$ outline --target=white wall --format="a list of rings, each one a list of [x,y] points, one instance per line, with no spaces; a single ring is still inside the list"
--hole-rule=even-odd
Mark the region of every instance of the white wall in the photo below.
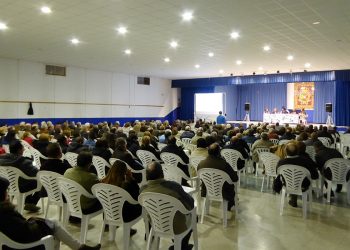
[[[67,67],[66,72],[66,77],[56,76],[50,76],[45,74],[45,64],[20,60],[0,58],[0,113],[0,118],[68,118],[129,117],[163,117],[177,107],[178,90],[171,88],[171,81],[166,79],[151,78],[151,86],[136,84],[137,76],[122,74],[114,72],[99,71],[75,67]],[[28,101],[33,102],[34,116],[28,116],[27,111],[29,106]],[[5,103],[1,101],[17,101],[26,103]],[[47,104],[34,103],[39,101],[52,102]],[[161,107],[142,106],[144,105],[155,105]],[[72,103],[82,103],[80,104],[70,104]],[[63,102],[68,104],[56,103]]]

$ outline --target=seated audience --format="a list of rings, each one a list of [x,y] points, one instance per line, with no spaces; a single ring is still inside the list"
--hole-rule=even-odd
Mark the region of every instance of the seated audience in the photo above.
[[[100,139],[98,140],[97,140],[94,149],[93,147],[92,153],[94,156],[98,156],[103,158],[104,159],[108,162],[112,155],[111,151],[109,150],[108,143],[106,140]]]
[[[285,130],[285,132],[280,138],[280,140],[294,140],[296,136],[293,134],[292,133],[293,129],[291,127],[287,127]]]
[[[203,128],[201,127],[200,126],[197,130],[197,132],[195,136],[193,138],[192,136],[191,142],[193,145],[197,145],[197,141],[199,138],[203,138]]]
[[[191,130],[190,126],[187,125],[185,128],[185,131],[181,134],[180,139],[186,138],[190,138],[194,137],[195,133]]]
[[[47,156],[46,148],[50,143],[50,138],[49,134],[44,133],[40,134],[40,135],[38,140],[34,140],[33,143],[33,147],[39,151],[42,155]]]
[[[57,143],[51,143],[47,146],[46,150],[48,159],[41,165],[40,171],[42,171],[42,170],[55,172],[60,174],[63,175],[67,169],[71,168],[69,164],[66,160],[61,160],[62,156],[61,146]]]
[[[84,141],[84,138],[82,137],[78,137],[74,139],[69,145],[67,149],[67,152],[71,152],[79,154],[80,152],[85,151],[89,148],[83,145]]]
[[[255,163],[259,161],[258,154],[256,150],[258,148],[269,148],[273,146],[274,145],[268,138],[268,137],[267,133],[263,132],[262,134],[261,132],[261,139],[258,140],[254,142],[254,144],[252,146],[252,158]]]
[[[248,153],[244,147],[239,143],[239,139],[237,136],[233,136],[231,139],[230,144],[224,146],[223,149],[232,149],[238,151],[242,156],[244,159],[239,159],[237,161],[237,166],[238,170],[240,170],[244,168],[245,164],[245,159],[248,159],[249,156]]]
[[[191,153],[191,157],[206,157],[208,156],[208,152],[206,140],[203,138],[198,138],[197,143],[197,148]]]
[[[140,147],[141,150],[145,150],[150,152],[154,154],[159,161],[160,159],[160,155],[159,151],[158,151],[152,146],[150,144],[151,141],[149,136],[143,136],[142,139],[142,143]]]

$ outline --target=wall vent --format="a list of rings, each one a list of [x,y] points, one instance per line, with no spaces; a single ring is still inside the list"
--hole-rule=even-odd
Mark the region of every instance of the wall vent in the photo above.
[[[46,74],[49,75],[62,76],[66,76],[66,67],[50,65],[46,65]]]
[[[146,85],[150,85],[150,78],[148,77],[137,77],[137,84]]]

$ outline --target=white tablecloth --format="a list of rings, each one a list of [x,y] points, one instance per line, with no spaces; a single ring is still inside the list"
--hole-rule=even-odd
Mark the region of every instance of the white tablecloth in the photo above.
[[[263,122],[274,123],[278,122],[281,124],[286,124],[284,123],[293,124],[298,124],[299,122],[299,115],[297,114],[272,114],[264,113],[263,118]]]

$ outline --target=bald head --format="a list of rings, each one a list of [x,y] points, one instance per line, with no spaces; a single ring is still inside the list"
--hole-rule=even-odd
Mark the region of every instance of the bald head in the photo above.
[[[155,180],[164,178],[164,175],[161,164],[158,162],[154,161],[148,165],[146,169],[146,176],[147,180]]]
[[[220,147],[218,143],[214,143],[210,145],[208,149],[208,154],[214,156],[219,156],[220,154]]]
[[[298,148],[296,144],[297,143],[292,142],[290,144],[289,142],[286,146],[286,152],[287,156],[294,156],[298,155]]]

